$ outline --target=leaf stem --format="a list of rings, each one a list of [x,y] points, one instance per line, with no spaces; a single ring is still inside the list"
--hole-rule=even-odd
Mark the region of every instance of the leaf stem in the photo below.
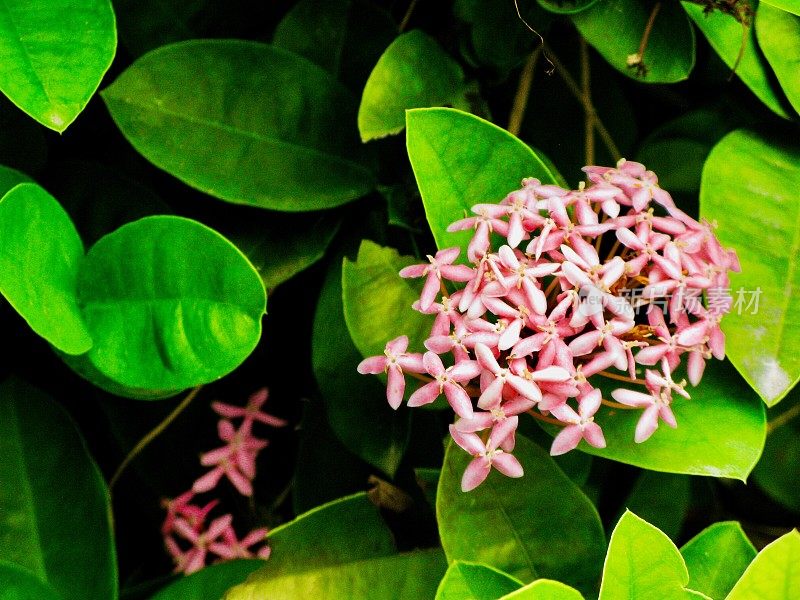
[[[581,36],[580,41],[581,71],[581,81],[583,105],[592,105],[591,94],[591,83],[590,60],[588,46],[585,39]],[[585,111],[585,138],[584,142],[585,150],[585,165],[593,165],[595,162],[594,126],[595,115],[589,111]]]
[[[637,408],[605,399],[601,399],[601,403],[606,406],[617,409],[630,410],[634,410]]]
[[[595,374],[611,379],[635,384],[646,385],[646,381],[641,379],[636,379],[621,375],[604,371],[600,371]]]
[[[536,412],[531,409],[526,412],[530,415],[535,419],[547,423],[563,427],[568,425],[554,418],[548,417]]]
[[[200,385],[191,390],[187,395],[169,415],[144,436],[130,451],[116,470],[109,481],[109,490],[113,489],[116,483],[129,464],[183,412],[197,395],[204,386]]]
[[[786,424],[799,415],[800,415],[800,402],[780,415],[769,421],[767,425],[767,434],[771,433],[782,426]]]
[[[408,25],[418,0],[411,0],[408,8],[402,19],[398,29],[399,33],[403,33]]]
[[[507,130],[514,135],[518,136],[523,122],[527,106],[535,68],[542,51],[542,46],[540,45],[531,52],[521,72],[510,115]]]

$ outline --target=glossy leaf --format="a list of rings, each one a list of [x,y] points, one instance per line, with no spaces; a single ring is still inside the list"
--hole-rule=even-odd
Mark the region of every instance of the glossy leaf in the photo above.
[[[0,561],[0,600],[60,600],[61,596],[48,584],[38,578],[29,571],[9,562]]]
[[[583,600],[581,593],[569,586],[557,581],[545,579],[539,579],[514,592],[502,597],[501,600]]]
[[[705,529],[680,548],[689,573],[689,586],[693,589],[699,591],[716,600],[724,600],[741,575],[756,555],[755,549],[737,521],[718,522]]]
[[[464,74],[457,62],[447,55],[435,40],[420,30],[415,30],[399,36],[386,50],[378,61],[368,79],[362,95],[358,116],[358,126],[363,142],[398,133],[405,127],[405,109],[446,105],[466,107]]]
[[[392,477],[400,463],[408,441],[409,427],[409,410],[394,411],[387,403],[385,387],[377,377],[360,375],[356,369],[363,357],[351,340],[344,316],[342,297],[342,268],[334,258],[324,282],[315,313],[311,349],[314,375],[325,403],[329,422],[335,434],[350,451]],[[369,423],[369,428],[360,427],[364,423]]]
[[[493,471],[485,482],[468,494],[461,491],[461,477],[471,457],[451,442],[446,452],[437,495],[437,516],[442,544],[449,559],[481,562],[499,569],[525,582],[529,582],[539,576],[552,577],[583,589],[592,589],[597,580],[605,546],[605,537],[596,509],[580,490],[539,446],[518,435],[514,453],[526,471],[522,479],[511,479]]]
[[[4,67],[0,73],[0,89],[16,105],[44,126],[62,133],[84,108],[97,89],[103,76],[113,60],[116,48],[116,34],[114,13],[109,0],[49,0],[45,2],[28,0],[4,0],[0,12],[0,62]]]
[[[761,0],[765,3],[796,15],[800,15],[800,0]]]
[[[402,268],[420,261],[411,257],[401,256],[395,249],[382,247],[368,240],[362,240],[356,261],[352,262],[345,258],[342,267],[342,284],[344,315],[352,340],[364,357],[382,355],[387,342],[401,335],[409,336],[409,352],[426,352],[423,343],[428,337],[433,323],[430,316],[419,313],[409,307],[419,299],[421,288],[417,280],[403,279],[397,274]]]
[[[219,234],[195,221],[179,217],[160,216],[145,218],[124,226],[100,240],[87,254],[78,278],[78,298],[85,320],[95,342],[87,357],[94,368],[113,381],[123,386],[153,390],[179,390],[215,380],[236,368],[252,351],[261,336],[261,319],[265,311],[265,291],[256,271],[239,250]]]
[[[418,551],[351,562],[331,567],[323,567],[285,574],[281,573],[270,579],[261,579],[234,588],[225,596],[225,600],[253,600],[257,598],[269,598],[273,600],[295,600],[299,598],[368,598],[376,600],[416,600],[433,597],[439,580],[445,571],[446,563],[440,549]]]
[[[158,48],[138,60],[101,94],[119,128],[134,147],[151,162],[196,189],[230,202],[286,211],[304,211],[334,207],[364,195],[374,187],[374,176],[360,156],[363,152],[353,131],[355,120],[355,98],[323,69],[292,53],[261,43],[230,40],[196,40]]]
[[[594,455],[661,472],[734,478],[744,481],[757,462],[764,446],[766,431],[765,414],[760,402],[729,366],[712,361],[706,368],[703,379],[698,387],[690,389],[692,400],[676,399],[671,405],[679,426],[675,430],[663,425],[643,444],[634,443],[634,432],[641,410],[602,409],[595,420],[602,426],[607,444],[605,449],[597,449],[581,442],[579,449]],[[610,391],[620,386],[603,384],[604,397],[609,397]],[[556,426],[544,425],[545,430],[554,435],[560,430]]]
[[[796,112],[800,112],[800,40],[800,16],[774,7],[766,3],[761,3],[758,8],[755,21],[755,27],[758,41],[782,88]]]
[[[701,5],[691,2],[681,2],[684,9],[728,67],[732,69],[736,65],[736,74],[765,105],[778,115],[789,118],[786,108],[787,100],[776,81],[756,39],[756,31],[754,26],[749,26],[741,59],[737,62],[742,46],[742,25],[733,16],[725,14],[718,10],[706,13]]]
[[[760,600],[792,600],[800,596],[800,535],[795,529],[763,548],[747,568],[741,578],[735,585],[726,600],[748,600],[756,598]]]
[[[32,183],[24,183],[15,187],[0,200],[0,291],[34,331],[63,352],[75,355],[87,352],[92,346],[92,338],[82,317],[76,299],[76,283],[84,252],[83,244],[71,220],[59,203],[42,188]]]
[[[730,133],[715,146],[704,166],[700,199],[702,217],[718,222],[716,233],[722,244],[737,251],[743,272],[730,276],[734,305],[721,324],[726,336],[726,352],[732,363],[770,407],[781,400],[800,379],[800,336],[796,336],[800,323],[800,253],[800,204],[796,199],[796,191],[800,185],[800,145],[790,136],[785,139],[742,129]],[[753,352],[753,342],[758,344],[758,352]]]
[[[572,16],[572,20],[582,35],[612,66],[625,75],[646,83],[673,83],[687,79],[695,63],[695,41],[693,29],[682,9],[675,1],[662,3],[649,35],[643,59],[647,72],[642,76],[637,75],[637,70],[628,66],[629,57],[638,54],[642,37],[655,2],[635,0],[601,0],[589,8]]]
[[[681,554],[669,538],[657,528],[643,520],[630,511],[626,511],[612,532],[604,568],[599,600],[640,600],[644,598],[658,598],[664,600],[687,600],[705,598],[703,594],[687,589],[689,575]]]
[[[436,600],[495,600],[518,589],[522,586],[521,582],[502,572],[487,565],[457,560],[451,563],[436,592]]]
[[[546,183],[556,183],[556,177],[528,146],[507,132],[481,118],[453,109],[443,108],[411,109],[407,114],[407,147],[416,180],[421,193],[429,225],[439,248],[461,245],[465,249],[473,232],[447,233],[446,229],[453,222],[463,217],[475,204],[500,201],[509,193],[520,188],[524,177],[536,177]]]
[[[209,566],[190,575],[181,577],[151,597],[150,600],[218,600],[231,588],[245,581],[248,575],[265,565],[262,559],[240,559]]]
[[[18,380],[8,380],[0,385],[0,506],[0,560],[16,563],[53,588],[63,600],[108,600],[117,597],[117,571],[110,519],[110,499],[103,479],[69,417],[56,403],[36,389]]]
[[[639,477],[625,503],[625,507],[659,529],[666,535],[672,539],[677,539],[690,506],[691,496],[691,484],[690,477],[686,476],[650,471],[645,471]]]
[[[388,11],[367,0],[341,0],[335,3],[324,0],[300,0],[289,11],[276,28],[272,42],[276,46],[289,50],[312,61],[329,72],[358,93],[362,91],[367,78],[379,57],[397,35],[397,26]]]

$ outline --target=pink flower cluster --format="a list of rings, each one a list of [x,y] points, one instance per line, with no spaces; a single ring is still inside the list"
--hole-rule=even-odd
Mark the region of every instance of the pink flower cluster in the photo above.
[[[265,544],[257,549],[252,548],[265,541],[267,528],[256,528],[239,540],[232,524],[232,514],[225,514],[207,523],[208,514],[220,503],[215,499],[201,505],[193,504],[197,495],[213,491],[224,475],[240,494],[250,497],[253,493],[252,482],[256,474],[256,459],[259,452],[268,445],[268,441],[256,438],[252,433],[254,421],[277,427],[286,426],[286,421],[261,411],[269,392],[264,388],[252,394],[245,408],[215,401],[211,406],[222,418],[218,423],[218,434],[225,445],[201,455],[201,465],[213,468],[194,482],[192,489],[175,498],[164,502],[167,513],[161,529],[165,546],[175,565],[175,572],[190,574],[204,567],[210,552],[220,561],[251,557],[269,558],[270,548]],[[241,418],[238,430],[231,420]]]
[[[401,270],[400,277],[425,278],[421,296],[412,308],[435,317],[425,354],[407,352],[408,340],[404,335],[387,343],[384,355],[365,359],[358,367],[359,373],[388,374],[387,399],[397,409],[404,397],[406,373],[426,382],[408,397],[408,407],[430,404],[443,394],[459,419],[449,428],[454,441],[474,458],[463,475],[462,488],[467,492],[481,483],[493,467],[509,477],[520,477],[524,470],[512,454],[519,415],[525,413],[563,427],[552,443],[551,454],[558,455],[574,449],[581,440],[599,449],[606,446],[603,430],[594,419],[603,404],[642,410],[634,440],[642,443],[654,433],[661,419],[673,428],[678,424],[670,407],[674,394],[687,398],[686,381],[674,381],[673,375],[685,356],[688,379],[696,387],[711,356],[723,359],[725,341],[719,323],[731,305],[729,271],[740,270],[735,252],[722,248],[709,223],[699,222],[677,208],[669,194],[658,185],[657,176],[639,163],[621,160],[614,168],[591,166],[583,168],[589,182],[572,191],[530,178],[498,204],[476,204],[472,216],[453,223],[447,231],[475,230],[466,252],[471,265],[455,264],[461,249],[448,248],[428,257],[429,262]],[[626,385],[610,392],[615,402],[603,398],[598,382],[604,377]],[[506,238],[496,252],[492,252],[492,236]],[[643,379],[637,375],[646,366]]]

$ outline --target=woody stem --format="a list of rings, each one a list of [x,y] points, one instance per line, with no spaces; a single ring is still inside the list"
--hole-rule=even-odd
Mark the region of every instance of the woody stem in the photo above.
[[[636,384],[642,385],[646,385],[646,381],[641,379],[637,379],[605,371],[600,371],[595,374],[615,380]]]

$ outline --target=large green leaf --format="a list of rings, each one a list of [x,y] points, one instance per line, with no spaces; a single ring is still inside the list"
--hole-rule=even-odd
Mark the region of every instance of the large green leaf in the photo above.
[[[409,410],[393,411],[387,402],[385,387],[377,377],[360,375],[356,369],[363,356],[353,344],[345,320],[342,297],[342,267],[335,257],[326,276],[315,313],[311,349],[314,375],[325,403],[330,425],[336,435],[350,451],[392,477],[400,463],[408,441],[409,427]],[[368,428],[363,427],[363,423],[370,423]]]
[[[792,530],[764,548],[747,568],[741,578],[735,585],[726,600],[794,600],[800,596],[800,535],[796,530]]]
[[[39,579],[29,571],[9,562],[0,561],[0,600],[61,600],[61,596],[47,583]]]
[[[416,600],[433,597],[440,578],[445,573],[446,563],[440,548],[361,560],[328,567],[322,567],[303,571],[277,574],[274,578],[260,580],[238,586],[229,591],[224,600],[257,600],[265,598],[272,600],[295,600],[299,598],[368,598],[376,600]]]
[[[724,246],[733,247],[738,255],[743,272],[731,275],[731,286],[735,303],[721,323],[727,337],[726,351],[732,363],[770,407],[781,400],[800,379],[800,275],[800,206],[796,192],[800,184],[800,147],[795,136],[776,137],[742,129],[730,133],[715,146],[707,160],[703,171],[700,200],[702,217],[717,222],[716,234]]]
[[[765,3],[789,12],[796,15],[800,15],[800,0],[761,0]]]
[[[575,589],[560,582],[546,579],[539,579],[524,587],[501,598],[500,600],[583,600],[583,596]]]
[[[525,582],[529,582],[539,576],[557,579],[587,590],[593,589],[597,581],[605,545],[605,537],[596,509],[580,490],[557,466],[544,450],[519,434],[514,452],[525,470],[523,479],[511,479],[493,471],[477,489],[467,493],[461,491],[461,477],[471,457],[452,442],[448,445],[439,482],[436,505],[441,541],[449,560],[464,560],[484,563],[500,569]]]
[[[628,66],[629,57],[638,53],[642,37],[652,10],[657,3],[653,0],[600,0],[587,9],[571,16],[572,20],[582,35],[612,66],[625,75],[647,83],[673,83],[687,79],[695,63],[695,43],[694,32],[685,14],[677,2],[662,2],[650,32],[643,58],[646,72],[643,76],[637,75],[637,70]]]
[[[518,589],[522,586],[521,582],[497,569],[487,565],[456,560],[449,567],[436,592],[436,600],[494,600]]]
[[[76,301],[76,282],[84,251],[82,242],[71,220],[57,201],[38,185],[31,183],[24,183],[15,187],[0,200],[0,291],[27,322],[34,331],[63,352],[75,355],[87,352],[92,346],[92,338],[83,320]]]
[[[382,247],[368,240],[363,240],[355,262],[344,259],[342,269],[342,283],[344,314],[348,329],[355,345],[364,357],[382,355],[387,342],[403,334],[409,337],[409,352],[425,352],[423,342],[429,337],[432,324],[431,315],[424,315],[411,309],[411,305],[419,299],[421,287],[416,280],[401,279],[397,273],[404,267],[420,261],[411,257],[401,256],[395,249]]]
[[[198,40],[169,45],[148,53],[126,70],[102,95],[118,127],[135,148],[152,163],[199,190],[227,201],[286,211],[304,211],[337,206],[365,194],[375,186],[374,175],[360,158],[361,150],[355,131],[355,98],[326,71],[297,55],[265,44],[232,40]]]
[[[447,233],[446,229],[453,222],[463,217],[475,204],[500,201],[509,193],[520,188],[524,177],[535,177],[546,183],[557,183],[557,177],[529,147],[508,132],[478,117],[454,109],[442,108],[413,109],[407,112],[407,149],[423,201],[429,224],[439,249],[458,245],[466,248],[472,232]]]
[[[0,199],[8,192],[17,185],[23,183],[33,183],[32,179],[23,173],[15,169],[0,165]]]
[[[215,380],[236,368],[251,352],[259,340],[266,299],[263,285],[256,271],[239,250],[219,234],[195,221],[179,217],[157,216],[135,221],[102,238],[87,254],[78,276],[78,299],[85,320],[95,342],[87,356],[93,367],[113,381],[123,386],[153,390],[179,390]]]
[[[117,571],[110,519],[110,499],[103,479],[69,417],[58,405],[35,388],[16,380],[0,383],[0,506],[0,560],[16,563],[56,590],[64,600],[113,600],[117,594]]]
[[[755,29],[751,24],[748,28],[744,49],[738,64],[736,62],[742,49],[742,25],[731,16],[718,11],[705,12],[704,7],[693,2],[682,1],[681,5],[728,67],[733,68],[736,64],[736,74],[764,104],[781,117],[789,117],[785,108],[786,98],[774,80],[770,67],[763,55],[756,40]]]
[[[774,7],[766,3],[761,3],[758,7],[755,26],[759,44],[776,75],[781,86],[795,110],[800,112],[800,16]]]
[[[405,109],[446,105],[466,107],[464,74],[458,63],[448,56],[435,40],[420,30],[415,30],[399,36],[385,51],[378,61],[368,79],[362,96],[358,114],[358,125],[362,140],[367,141],[398,133],[405,127]]]
[[[641,414],[640,410],[603,409],[595,420],[602,426],[607,444],[605,449],[597,449],[581,441],[579,449],[594,455],[657,471],[672,473],[734,478],[744,481],[757,463],[765,443],[766,425],[763,405],[730,366],[712,361],[707,366],[702,382],[690,390],[692,400],[676,399],[671,405],[679,426],[675,429],[662,425],[645,443],[634,443],[634,432]],[[605,397],[610,398],[609,391],[620,386],[601,384]],[[554,436],[559,430],[557,426],[544,425],[545,429]]]
[[[188,576],[181,577],[151,597],[150,600],[219,600],[230,588],[243,582],[250,574],[264,565],[264,561],[260,559],[241,559],[208,566]]]
[[[634,513],[627,511],[618,522],[611,536],[607,555],[603,571],[603,576],[599,600],[641,600],[645,599],[674,600],[685,600],[705,598],[703,594],[687,589],[689,575],[681,554],[669,538],[657,528],[638,517]]]
[[[0,5],[0,64],[4,65],[0,73],[0,89],[15,104],[40,123],[58,132],[63,132],[84,108],[98,87],[103,76],[113,60],[116,48],[116,33],[114,13],[109,0],[4,0]]]
[[[728,594],[741,575],[756,555],[756,551],[737,521],[729,521],[716,523],[705,529],[684,545],[680,550],[689,572],[689,586],[693,589],[701,592],[715,600],[723,600]]]

